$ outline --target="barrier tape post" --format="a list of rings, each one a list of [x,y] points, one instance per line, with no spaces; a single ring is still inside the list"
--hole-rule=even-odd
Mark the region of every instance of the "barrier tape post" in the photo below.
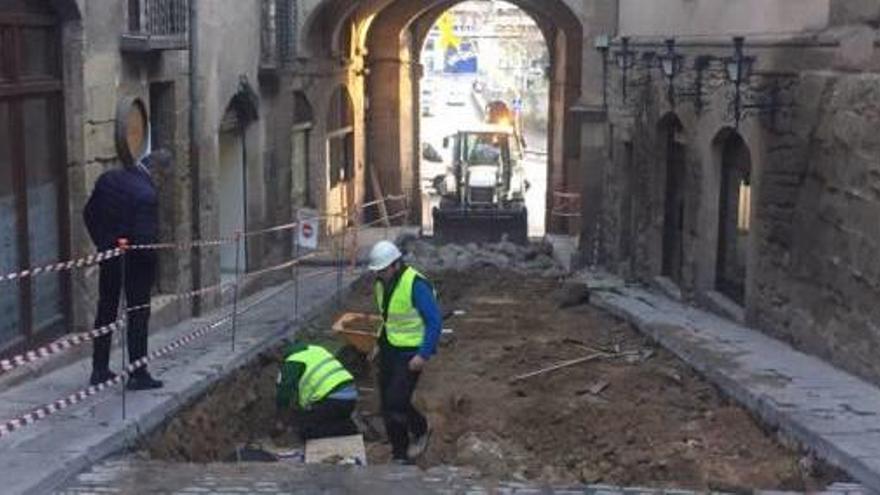
[[[236,331],[237,325],[237,311],[239,291],[239,287],[241,279],[240,260],[242,248],[242,236],[241,232],[237,232],[235,236],[235,245],[236,249],[235,264],[235,281],[233,291],[233,310],[231,326],[231,351],[235,352]]]
[[[346,227],[344,226],[342,230],[342,237],[337,241],[336,258],[336,277],[337,281],[336,294],[337,309],[341,309],[342,303],[341,295],[343,262],[343,252],[346,236]]]
[[[293,319],[294,323],[299,320],[299,301],[300,297],[299,278],[299,262],[293,265],[294,293],[294,315]],[[294,254],[293,259],[297,259],[299,256],[299,232],[298,230],[294,232],[293,239],[293,252]]]
[[[129,244],[128,239],[120,238],[118,241],[118,246],[122,253],[120,261],[121,266],[120,273],[120,289],[122,293],[120,296],[122,310],[121,315],[128,320],[128,303],[126,286],[127,282],[127,265]],[[128,328],[121,332],[120,341],[120,369],[125,370],[125,358],[127,346],[127,338]],[[121,388],[122,416],[124,422],[127,415],[126,392],[126,387],[124,383]]]

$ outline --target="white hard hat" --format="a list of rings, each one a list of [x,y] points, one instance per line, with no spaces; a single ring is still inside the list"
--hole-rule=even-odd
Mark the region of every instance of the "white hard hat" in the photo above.
[[[398,247],[393,243],[388,241],[380,241],[373,246],[369,256],[369,269],[373,271],[378,271],[383,270],[402,257],[402,254]]]

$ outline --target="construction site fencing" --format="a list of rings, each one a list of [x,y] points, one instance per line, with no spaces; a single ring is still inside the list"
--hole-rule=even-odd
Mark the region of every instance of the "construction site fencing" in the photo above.
[[[19,416],[0,423],[0,439],[124,382],[136,371],[151,362],[214,332],[228,324],[231,329],[230,348],[235,352],[237,317],[250,310],[256,303],[242,310],[238,306],[241,287],[245,281],[292,269],[291,280],[294,286],[294,319],[299,317],[300,282],[335,274],[337,279],[336,300],[341,303],[345,253],[347,245],[356,254],[358,250],[358,233],[381,223],[388,227],[392,221],[402,217],[404,223],[408,218],[408,199],[405,195],[384,197],[379,200],[359,205],[354,209],[355,214],[322,214],[311,220],[326,223],[343,218],[347,226],[324,239],[334,253],[335,262],[331,268],[300,274],[300,267],[304,262],[317,256],[317,251],[300,254],[296,230],[301,222],[293,222],[256,230],[237,232],[232,235],[211,239],[193,240],[176,243],[132,244],[121,238],[117,248],[89,255],[76,259],[28,269],[0,276],[0,282],[10,281],[42,274],[82,268],[116,258],[121,258],[123,285],[126,274],[124,259],[132,251],[157,250],[189,250],[195,248],[237,245],[234,280],[175,294],[167,294],[154,297],[149,304],[127,307],[125,297],[121,297],[121,309],[117,320],[103,327],[62,337],[49,344],[0,361],[0,375],[57,355],[100,337],[120,332],[119,346],[122,360],[120,374],[105,382],[84,388]],[[226,295],[233,294],[232,311],[136,361],[125,365],[127,316],[131,313],[166,304],[201,297],[213,293],[219,294],[221,307]],[[293,240],[293,254],[291,259],[276,265],[247,272],[242,271],[242,242],[253,237],[290,230]],[[382,216],[377,220],[366,223],[359,222],[366,208],[382,206]],[[384,205],[390,201],[401,201],[404,206],[402,211],[389,216]],[[121,417],[126,417],[126,388],[122,387]],[[353,245],[346,244],[348,239],[353,240]]]

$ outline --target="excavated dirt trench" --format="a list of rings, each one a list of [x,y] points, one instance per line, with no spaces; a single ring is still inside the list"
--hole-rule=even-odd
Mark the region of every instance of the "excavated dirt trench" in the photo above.
[[[433,274],[445,310],[465,311],[445,322],[455,333],[443,339],[439,354],[430,364],[419,385],[416,403],[427,415],[435,431],[429,451],[419,463],[423,467],[445,464],[468,466],[489,478],[538,480],[555,483],[592,483],[722,490],[774,489],[815,490],[843,476],[780,442],[775,434],[762,428],[749,413],[726,400],[719,392],[677,358],[657,347],[630,326],[587,304],[559,308],[564,295],[558,280],[529,277],[493,269],[479,269],[464,273],[448,272]],[[216,387],[147,440],[143,455],[153,458],[201,462],[230,459],[236,447],[249,442],[277,448],[296,447],[295,429],[281,427],[275,417],[274,384],[282,351],[265,354]],[[360,413],[369,427],[366,433],[369,463],[387,462],[391,450],[383,441],[371,369],[360,375],[361,400]],[[372,311],[371,288],[364,282],[346,302],[345,311]],[[311,322],[307,337],[313,341],[332,342],[326,332],[337,314],[328,314]],[[559,363],[601,353],[601,357],[514,382],[512,378]]]

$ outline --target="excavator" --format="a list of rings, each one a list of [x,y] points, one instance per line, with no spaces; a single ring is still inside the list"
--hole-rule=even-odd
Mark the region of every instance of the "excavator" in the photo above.
[[[486,123],[470,128],[459,129],[454,135],[445,137],[442,145],[447,149],[452,148],[452,162],[447,174],[435,178],[434,187],[441,196],[439,205],[432,209],[435,241],[442,243],[495,242],[505,239],[520,244],[528,244],[528,216],[525,204],[525,196],[528,186],[521,163],[523,155],[519,140],[510,125]]]

